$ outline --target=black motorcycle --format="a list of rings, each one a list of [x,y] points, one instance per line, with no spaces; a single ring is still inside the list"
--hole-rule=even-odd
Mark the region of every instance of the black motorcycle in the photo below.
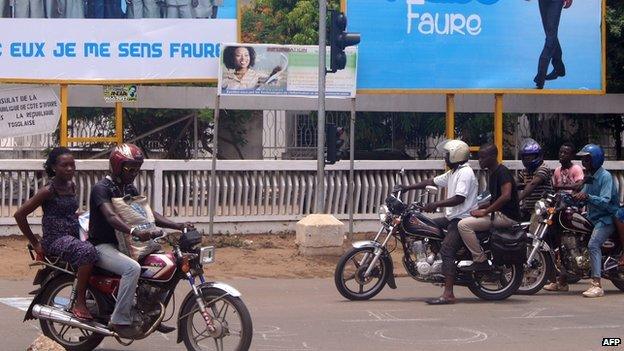
[[[391,254],[400,242],[403,253],[403,265],[410,276],[418,281],[441,284],[445,281],[441,270],[442,264],[440,252],[442,242],[446,234],[446,230],[439,227],[422,212],[423,204],[418,202],[409,205],[400,200],[401,191],[389,196],[379,208],[379,218],[382,226],[376,236],[370,241],[359,241],[352,244],[353,247],[342,256],[337,265],[334,276],[335,284],[341,295],[350,300],[367,300],[378,294],[386,284],[391,288],[395,289],[394,269]],[[467,286],[473,294],[482,299],[489,300],[503,300],[514,294],[522,282],[523,274],[523,263],[526,257],[526,236],[519,226],[508,231],[495,233],[486,232],[476,233],[492,265],[488,271],[463,272],[461,268],[470,264],[471,254],[464,246],[457,254],[457,285]],[[428,186],[422,196],[438,193],[436,187]]]

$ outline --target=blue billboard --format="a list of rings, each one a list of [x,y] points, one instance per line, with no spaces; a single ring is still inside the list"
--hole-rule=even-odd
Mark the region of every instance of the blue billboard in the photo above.
[[[488,90],[530,92],[556,91],[597,93],[603,91],[603,57],[604,53],[602,33],[603,4],[600,0],[345,0],[349,32],[360,32],[362,38],[359,48],[357,89],[362,90]]]

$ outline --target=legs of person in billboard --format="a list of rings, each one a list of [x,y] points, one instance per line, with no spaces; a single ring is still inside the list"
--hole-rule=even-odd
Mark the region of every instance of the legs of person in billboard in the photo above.
[[[8,0],[0,0],[0,18],[5,17],[10,17],[8,10]]]
[[[562,10],[565,1],[539,0],[539,5],[540,13],[544,30],[546,36],[544,46],[539,58],[538,65],[537,74],[534,79],[537,89],[543,89],[547,74],[548,68],[552,60],[555,67],[555,72],[563,67],[561,48],[558,39],[558,29]],[[549,78],[555,79],[551,75]]]

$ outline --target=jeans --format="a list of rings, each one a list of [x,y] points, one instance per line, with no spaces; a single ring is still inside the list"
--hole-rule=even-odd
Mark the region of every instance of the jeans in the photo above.
[[[95,265],[104,269],[112,272],[121,276],[120,286],[119,286],[115,308],[111,317],[111,323],[121,325],[131,325],[133,321],[132,308],[134,304],[134,298],[141,270],[140,264],[122,253],[112,244],[100,244],[95,247],[99,255],[99,259]]]
[[[462,241],[457,228],[458,223],[461,219],[454,219],[449,221],[446,217],[440,217],[438,218],[433,218],[433,220],[439,227],[447,229],[447,233],[442,243],[440,252],[442,259],[442,273],[446,276],[455,276],[456,272],[456,267],[455,260],[457,252],[462,246]]]
[[[615,228],[613,224],[600,227],[595,227],[592,233],[588,246],[589,251],[590,255],[591,269],[591,274],[592,278],[600,278],[601,276],[602,256],[601,247],[604,243],[610,236],[613,232]]]
[[[536,82],[543,82],[547,72],[549,64],[552,62],[555,70],[560,73],[563,73],[564,67],[562,59],[562,51],[558,36],[558,31],[563,5],[563,1],[539,0],[539,9],[546,38],[542,52],[541,52],[538,64],[538,70],[536,78]]]
[[[477,218],[475,217],[469,217],[461,220],[458,224],[458,229],[464,243],[472,254],[473,260],[475,262],[484,262],[487,258],[481,246],[476,234],[476,231],[485,231],[489,230],[493,227],[498,228],[506,228],[511,227],[517,223],[515,220],[511,219],[500,212],[495,212],[493,218],[489,215]]]

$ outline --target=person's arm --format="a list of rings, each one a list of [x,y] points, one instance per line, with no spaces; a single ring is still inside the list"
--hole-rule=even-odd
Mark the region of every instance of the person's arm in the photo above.
[[[156,212],[152,211],[155,218],[156,226],[163,228],[164,228],[172,229],[181,231],[186,227],[191,228],[194,226],[190,223],[177,223],[170,220],[164,216]]]
[[[44,253],[39,241],[32,231],[27,220],[27,216],[29,215],[42,205],[44,201],[50,198],[53,194],[49,187],[44,187],[36,193],[33,197],[28,200],[15,212],[14,217],[20,230],[29,241],[38,255],[43,255]]]
[[[520,201],[532,193],[535,188],[544,183],[545,180],[540,174],[536,173],[531,182],[525,185],[524,189],[519,195],[519,199]]]
[[[427,186],[435,186],[434,180],[435,179],[431,178],[412,185],[409,185],[403,186],[403,191],[407,191],[411,190],[422,189],[426,187]]]
[[[425,212],[434,212],[436,208],[453,207],[459,205],[465,202],[465,197],[460,195],[456,195],[452,197],[447,199],[436,202],[427,203],[424,207],[423,210]]]
[[[571,7],[571,6],[573,2],[573,0],[564,0],[564,4],[563,8],[567,9],[567,8]]]
[[[501,190],[501,196],[498,198],[485,209],[480,209],[470,212],[475,217],[483,217],[489,214],[500,210],[505,204],[511,200],[512,184],[511,182],[507,182],[502,185]]]
[[[598,195],[587,194],[587,201],[591,204],[599,208],[606,210],[610,210],[610,205],[612,194],[613,179],[610,175],[605,177],[601,183],[600,194]]]

